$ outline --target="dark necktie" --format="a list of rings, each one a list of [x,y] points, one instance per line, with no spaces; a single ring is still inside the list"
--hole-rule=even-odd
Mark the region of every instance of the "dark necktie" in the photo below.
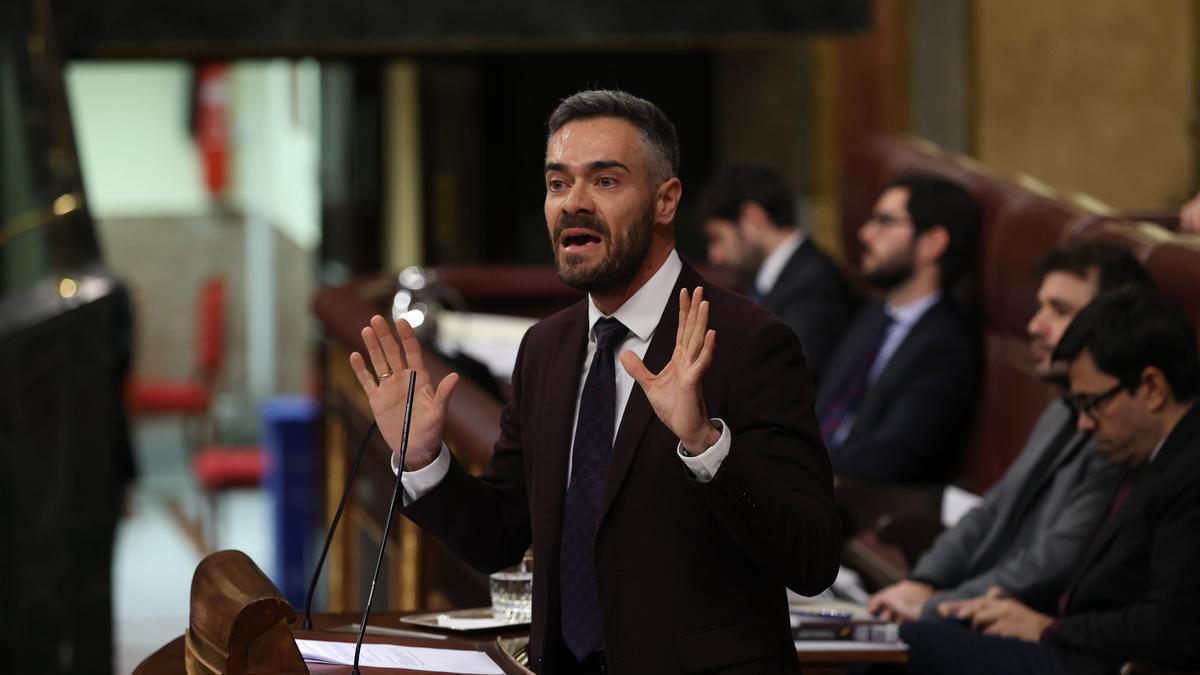
[[[1109,526],[1116,518],[1127,501],[1131,493],[1141,468],[1137,467],[1127,472],[1117,490],[1105,520],[1097,532],[1097,534]],[[1058,606],[1059,616],[1065,616],[1072,594],[1070,587],[1060,595]]]
[[[827,404],[817,413],[823,438],[827,447],[834,447],[834,439],[839,428],[856,412],[867,387],[868,376],[871,368],[878,356],[890,325],[894,322],[886,311],[881,311],[877,322],[869,336],[864,342],[860,354],[833,390],[835,394],[830,397]]]
[[[611,454],[616,409],[614,348],[621,343],[628,331],[617,319],[605,318],[595,324],[596,350],[587,374],[579,405],[573,448],[571,477],[565,500],[560,555],[561,629],[564,642],[580,662],[600,646],[603,638],[595,571],[594,544]]]

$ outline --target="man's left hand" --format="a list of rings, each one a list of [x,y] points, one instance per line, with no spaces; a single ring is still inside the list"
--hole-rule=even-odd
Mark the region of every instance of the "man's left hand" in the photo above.
[[[685,450],[692,455],[700,455],[720,439],[720,433],[709,419],[701,388],[701,378],[711,363],[715,345],[716,332],[707,328],[709,303],[703,300],[703,288],[697,287],[690,296],[686,289],[680,289],[679,322],[674,350],[670,362],[657,374],[651,373],[635,353],[627,350],[621,354],[621,363],[625,369],[642,388],[657,416],[680,440]]]
[[[1051,617],[1033,610],[1015,599],[1004,597],[998,588],[994,588],[967,610],[958,612],[958,619],[970,620],[973,627],[989,635],[1014,638],[1032,642],[1039,642],[1042,632],[1055,620]]]

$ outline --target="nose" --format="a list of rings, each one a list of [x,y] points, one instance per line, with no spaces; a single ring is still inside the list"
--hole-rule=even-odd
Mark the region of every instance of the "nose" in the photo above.
[[[1095,430],[1097,424],[1092,420],[1091,416],[1086,413],[1082,413],[1078,415],[1077,422],[1077,428],[1080,433],[1089,433]]]
[[[594,204],[585,181],[577,181],[569,188],[564,200],[562,208],[564,213],[592,213],[594,209]]]
[[[1029,336],[1041,337],[1043,333],[1042,329],[1044,325],[1042,318],[1042,310],[1039,309],[1032,317],[1027,325],[1027,332]]]
[[[862,244],[867,244],[876,228],[873,220],[868,220],[858,227],[857,237]]]

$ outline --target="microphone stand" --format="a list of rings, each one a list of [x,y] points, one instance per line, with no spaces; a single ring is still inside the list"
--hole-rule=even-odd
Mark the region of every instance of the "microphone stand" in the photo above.
[[[356,474],[372,434],[377,430],[377,423],[373,422],[371,426],[361,440],[357,453],[349,471],[339,504],[336,510],[325,540],[324,545],[309,586],[305,608],[305,615],[303,625],[304,630],[312,630],[311,613],[316,586],[334,535],[347,501],[350,488],[355,479]]]
[[[356,643],[351,675],[361,675],[359,668],[359,657],[364,638],[377,581],[381,567],[392,522],[401,488],[401,481],[404,471],[404,465],[408,444],[409,431],[412,413],[412,403],[415,390],[415,379],[417,374],[415,370],[410,375],[399,454],[400,454],[394,488],[379,550],[376,564]]]

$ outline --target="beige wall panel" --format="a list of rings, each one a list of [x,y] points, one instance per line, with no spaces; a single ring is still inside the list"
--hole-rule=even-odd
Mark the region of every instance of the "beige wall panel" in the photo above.
[[[1195,107],[1195,54],[1196,4],[1190,0],[1141,0],[1097,1],[984,0],[975,4],[974,29],[975,41],[975,152],[984,163],[1002,173],[1027,172],[1062,190],[1088,192],[1120,209],[1173,208],[1186,195],[1194,180],[1195,139],[1190,129]]]
[[[805,193],[808,181],[808,137],[810,125],[806,87],[807,63],[805,44],[799,37],[789,42],[753,50],[732,50],[720,53],[716,62],[715,77],[716,120],[718,144],[717,164],[738,163],[761,164],[777,170],[797,193]]]

